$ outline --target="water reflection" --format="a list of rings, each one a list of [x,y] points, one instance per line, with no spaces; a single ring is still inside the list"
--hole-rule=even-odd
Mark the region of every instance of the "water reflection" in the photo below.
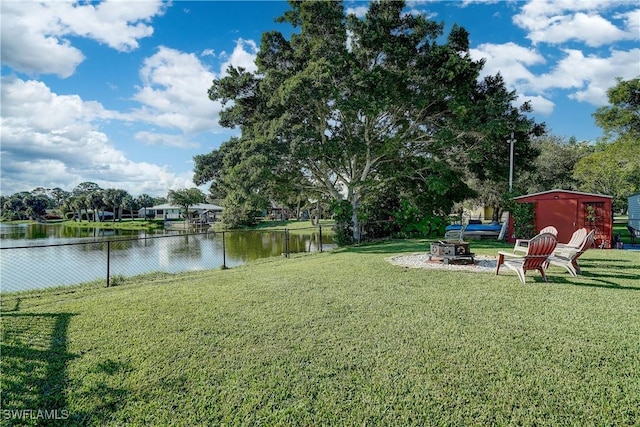
[[[58,239],[65,239],[65,243],[70,243],[69,239],[90,239],[100,240],[115,237],[137,237],[146,234],[146,231],[132,230],[110,229],[91,227],[71,227],[60,224],[38,224],[0,224],[0,243],[2,247],[7,247],[61,243]]]
[[[283,255],[287,250],[287,241],[284,231],[233,231],[192,234],[183,230],[160,230],[152,235],[142,231],[66,227],[61,225],[30,224],[28,225],[0,225],[1,248],[0,269],[2,274],[1,291],[13,291],[79,283],[106,278],[107,262],[111,275],[132,276],[156,271],[175,272],[221,268],[223,264],[230,268],[257,259]],[[310,229],[305,232],[289,233],[288,247],[289,253],[318,251],[320,246],[318,229]],[[331,236],[323,233],[323,250],[331,249],[334,245]]]

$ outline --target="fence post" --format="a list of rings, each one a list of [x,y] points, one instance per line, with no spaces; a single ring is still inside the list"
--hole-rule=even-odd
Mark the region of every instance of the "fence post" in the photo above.
[[[225,231],[223,231],[222,234],[222,240],[223,258],[223,264],[222,269],[227,269],[226,262],[226,255],[225,236]]]
[[[287,228],[285,228],[285,257],[288,258],[289,258],[289,232]]]
[[[319,225],[319,251],[322,252],[323,252],[323,248],[322,233],[322,228],[320,224]]]
[[[107,272],[106,283],[106,287],[109,287],[110,285],[110,241],[107,241]]]

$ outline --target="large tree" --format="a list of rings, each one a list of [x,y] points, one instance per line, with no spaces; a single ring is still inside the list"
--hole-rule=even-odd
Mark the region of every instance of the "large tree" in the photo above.
[[[515,186],[524,193],[535,193],[555,189],[578,190],[579,183],[573,175],[574,168],[579,160],[593,152],[593,147],[586,142],[578,142],[575,137],[567,139],[548,133],[538,138],[534,138],[532,146],[540,153],[533,163],[534,170],[516,173]]]
[[[71,193],[62,189],[58,187],[54,188],[49,190],[49,196],[54,200],[56,209],[60,209],[61,208],[66,198],[70,197]]]
[[[190,189],[170,190],[168,193],[167,199],[173,204],[182,207],[184,210],[185,219],[189,219],[189,207],[199,203],[203,203],[206,198],[202,191],[197,188],[188,188]]]
[[[628,80],[616,79],[616,85],[610,88],[607,92],[609,105],[601,107],[593,114],[596,124],[605,130],[604,140],[614,140],[621,137],[634,137],[637,141],[640,140],[640,77]]]
[[[240,127],[242,134],[209,155],[196,156],[196,185],[212,181],[212,189],[225,198],[225,205],[248,203],[256,209],[287,183],[296,181],[337,201],[345,200],[351,207],[354,237],[358,238],[359,211],[367,193],[391,177],[420,182],[425,209],[447,211],[453,202],[464,197],[469,191],[448,192],[450,188],[463,188],[464,174],[447,173],[444,169],[465,169],[473,173],[493,176],[500,170],[486,166],[495,156],[503,160],[504,142],[509,132],[516,132],[519,138],[520,163],[526,164],[528,139],[534,124],[518,109],[511,106],[516,94],[507,91],[500,76],[477,80],[484,61],[473,61],[469,55],[468,33],[455,25],[444,43],[440,43],[444,27],[419,16],[403,13],[404,2],[372,2],[365,17],[345,16],[341,2],[316,2],[290,1],[291,9],[278,21],[291,24],[297,31],[288,39],[276,30],[263,34],[256,72],[230,67],[227,76],[213,82],[208,95],[225,106],[219,119],[223,126]]]
[[[616,85],[608,90],[609,105],[601,107],[594,113],[596,124],[604,129],[604,135],[598,142],[593,153],[582,158],[576,165],[574,171],[574,177],[580,181],[580,190],[608,194],[613,196],[614,209],[618,211],[627,211],[627,196],[640,191],[640,78],[626,80],[618,79]]]

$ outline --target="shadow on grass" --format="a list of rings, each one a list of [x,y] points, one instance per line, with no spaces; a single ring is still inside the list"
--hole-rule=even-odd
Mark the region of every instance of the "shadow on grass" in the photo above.
[[[364,243],[357,245],[340,248],[344,251],[352,253],[387,253],[410,252],[430,252],[430,243],[441,240],[441,238],[430,238],[428,239],[405,239],[378,241]],[[513,244],[507,244],[493,240],[470,240],[465,243],[470,243],[471,250],[484,249],[493,249],[500,250],[513,248]]]
[[[570,285],[574,286],[603,288],[621,290],[636,291],[640,291],[640,287],[632,286],[624,286],[608,279],[628,279],[637,280],[640,284],[640,275],[601,274],[597,273],[585,272],[584,269],[578,278],[574,278],[567,274],[560,276],[547,274],[549,279],[549,283],[558,284]],[[576,279],[580,279],[584,281],[576,281]]]
[[[110,410],[116,406],[123,405],[125,392],[108,387],[102,382],[93,386],[89,392],[98,403],[88,412],[74,412],[69,406],[67,396],[71,385],[67,373],[68,363],[79,356],[68,352],[68,327],[74,313],[25,313],[4,311],[2,315],[2,350],[0,360],[2,375],[0,382],[2,393],[1,399],[2,417],[7,425],[85,425],[88,420],[96,421],[100,424],[108,419]],[[121,368],[108,361],[97,366],[96,370],[109,375]],[[17,301],[15,311],[20,306]]]
[[[574,283],[575,285],[582,286],[593,286],[624,290],[631,290],[640,291],[640,287],[632,286],[622,286],[615,282],[606,279],[623,279],[634,280],[638,283],[640,283],[640,275],[636,274],[626,274],[617,272],[614,274],[607,274],[595,273],[583,270],[581,274],[582,277],[598,282],[594,284],[584,283]]]
[[[48,417],[36,418],[39,423],[46,422],[47,418],[63,417],[68,418],[68,408],[65,396],[65,390],[67,382],[66,368],[69,361],[76,357],[67,351],[67,330],[70,319],[75,315],[71,313],[34,313],[4,312],[2,316],[3,329],[2,334],[2,409],[6,411],[14,411],[9,420],[9,424],[18,423],[37,417],[38,411],[48,411]],[[33,414],[19,413],[22,411],[37,411]],[[6,417],[6,412],[2,415]]]

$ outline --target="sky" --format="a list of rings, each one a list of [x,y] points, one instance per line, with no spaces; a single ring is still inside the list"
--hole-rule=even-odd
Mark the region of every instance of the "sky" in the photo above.
[[[218,120],[221,104],[209,100],[207,93],[213,80],[224,76],[229,65],[255,70],[254,61],[263,31],[278,30],[288,37],[292,28],[274,21],[290,8],[285,1],[118,1],[86,2],[1,0],[1,77],[0,194],[7,195],[40,187],[70,191],[82,182],[93,182],[104,188],[124,189],[135,197],[144,193],[164,197],[171,190],[193,187],[193,156],[210,152],[240,131],[220,127]],[[552,135],[591,142],[603,134],[591,117],[597,108],[607,104],[606,90],[616,84],[616,77],[628,79],[640,76],[640,5],[633,1],[597,0],[569,0],[485,1],[464,0],[456,1],[408,1],[405,10],[445,24],[445,33],[456,23],[469,31],[472,58],[486,58],[483,75],[501,73],[510,89],[517,91],[519,102],[531,101],[536,121],[545,122]],[[346,12],[364,16],[369,2],[344,1]]]

